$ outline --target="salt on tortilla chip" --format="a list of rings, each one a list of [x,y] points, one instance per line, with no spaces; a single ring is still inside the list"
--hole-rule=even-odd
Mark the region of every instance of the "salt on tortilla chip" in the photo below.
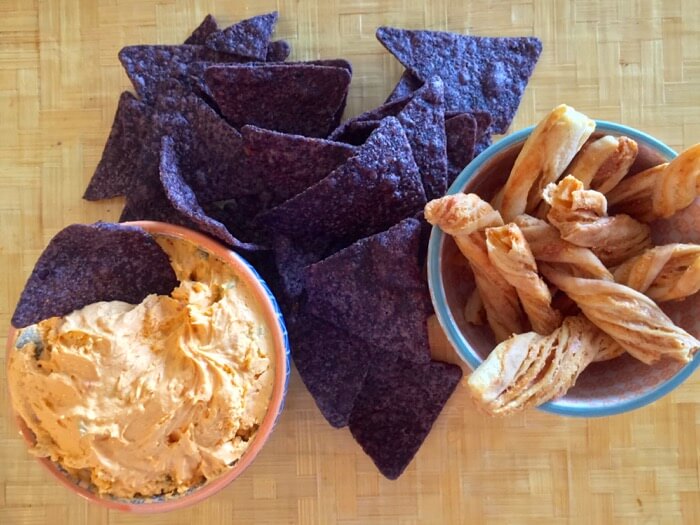
[[[462,376],[462,369],[456,365],[435,361],[417,364],[402,359],[381,368],[372,367],[359,394],[357,395],[349,421],[349,428],[354,438],[372,460],[383,475],[389,479],[397,479],[409,464],[424,441]]]
[[[289,43],[285,40],[278,40],[269,43],[267,49],[265,61],[268,62],[283,62],[287,59],[291,52],[291,48]]]
[[[291,348],[293,360],[301,378],[325,419],[334,427],[339,428],[347,426],[356,398],[363,384],[369,368],[372,364],[370,351],[366,343],[355,336],[305,312],[301,312],[290,319]]]
[[[537,37],[479,37],[439,31],[409,30],[387,27],[379,27],[376,33],[378,39],[411,73],[424,82],[435,76],[440,76],[445,83],[446,111],[487,111],[493,118],[492,131],[505,134],[514,116],[524,91],[542,50],[542,43]]]
[[[426,321],[430,306],[429,292],[419,264],[421,225],[416,219],[408,218],[385,231],[360,240],[329,257],[308,267],[305,272],[306,308],[312,314],[354,335],[373,347],[380,349],[380,354],[373,356],[375,363],[402,358],[417,362],[427,362],[430,358]]]
[[[169,294],[178,283],[168,257],[149,234],[138,227],[99,222],[91,225],[74,224],[60,231],[50,242],[39,258],[22,292],[12,318],[12,325],[19,328],[56,316],[64,316],[87,305],[100,301],[122,301],[134,304],[141,302],[148,294]]]
[[[262,61],[266,60],[269,42],[279,16],[277,11],[260,15],[235,23],[224,29],[213,32],[206,39],[205,45],[215,51],[238,56],[243,58]]]
[[[324,138],[336,127],[340,117],[339,112],[345,102],[350,81],[350,73],[344,68],[299,64],[273,64],[256,67],[242,66],[212,66],[205,71],[206,83],[222,113],[233,126],[239,128],[245,125],[251,125],[282,132]]]
[[[409,70],[405,70],[394,88],[385,102],[386,104],[409,96],[423,85],[423,82],[412,74]]]
[[[140,152],[148,132],[153,114],[153,108],[138,100],[130,92],[123,92],[120,97],[109,137],[102,152],[102,156],[83,196],[86,200],[98,200],[124,195],[139,177],[143,167],[140,161]]]
[[[215,19],[211,14],[207,14],[200,24],[184,42],[184,44],[195,45],[204,45],[208,36],[213,33],[219,30],[218,25]]]

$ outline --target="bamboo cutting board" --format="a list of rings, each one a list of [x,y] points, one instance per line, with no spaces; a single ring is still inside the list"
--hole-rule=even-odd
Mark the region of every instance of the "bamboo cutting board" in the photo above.
[[[378,25],[451,30],[481,35],[538,35],[545,48],[512,129],[532,124],[557,103],[567,102],[594,118],[623,122],[653,134],[678,150],[700,141],[700,7],[697,0],[518,0],[514,1],[404,0],[308,0],[192,2],[179,1],[1,0],[0,13],[0,327],[6,326],[24,282],[45,243],[66,224],[118,218],[121,200],[88,203],[80,198],[97,162],[109,130],[120,91],[131,87],[116,58],[124,44],[181,42],[209,11],[223,24],[277,8],[282,13],[276,34],[292,43],[292,59],[347,57],[355,68],[347,116],[375,106],[385,99],[402,68],[373,38]],[[3,364],[0,360],[0,523],[4,525],[209,524],[221,523],[384,524],[445,523],[700,523],[700,375],[696,376],[661,401],[631,414],[589,421],[557,417],[535,411],[505,419],[489,419],[477,413],[461,388],[453,397],[413,463],[398,481],[385,481],[345,430],[333,430],[322,418],[294,372],[285,409],[275,433],[252,467],[235,483],[203,505],[171,514],[144,518],[108,512],[83,501],[55,483],[28,454],[9,416]],[[434,323],[430,328],[436,355],[449,360],[457,360]]]

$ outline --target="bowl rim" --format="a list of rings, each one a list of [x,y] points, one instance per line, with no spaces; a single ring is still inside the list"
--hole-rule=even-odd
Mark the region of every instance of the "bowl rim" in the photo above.
[[[441,264],[441,251],[446,237],[440,228],[433,226],[429,240],[427,265],[429,290],[438,321],[455,351],[473,370],[482,362],[460,330],[448,305],[440,270]],[[577,417],[602,417],[616,415],[643,407],[657,400],[673,390],[689,377],[700,364],[700,351],[692,360],[681,368],[675,375],[638,396],[608,405],[594,406],[584,406],[569,404],[563,399],[546,402],[536,408],[552,414]],[[530,126],[505,137],[486,149],[464,168],[447,191],[446,195],[461,193],[478,170],[496,154],[520,142],[524,142],[536,126]],[[617,123],[596,119],[596,131],[624,135],[651,147],[668,160],[677,156],[677,152],[659,140],[639,130]]]
[[[275,360],[275,376],[273,382],[273,389],[266,413],[253,441],[235,465],[227,472],[185,493],[160,501],[149,502],[149,498],[132,498],[142,502],[132,502],[126,499],[100,495],[74,483],[53,461],[45,457],[34,457],[61,484],[88,501],[110,509],[141,514],[161,513],[181,509],[202,502],[225,488],[244,472],[253,462],[269,438],[283,410],[289,384],[290,366],[290,347],[285,322],[277,301],[265,282],[252,265],[240,255],[212,238],[185,227],[154,221],[132,221],[121,224],[140,227],[152,234],[161,235],[188,241],[219,258],[232,267],[235,273],[245,281],[261,308],[264,320],[271,330]],[[29,447],[32,442],[32,432],[10,405],[10,411],[22,437]],[[18,329],[10,325],[6,348],[8,353],[13,350]]]

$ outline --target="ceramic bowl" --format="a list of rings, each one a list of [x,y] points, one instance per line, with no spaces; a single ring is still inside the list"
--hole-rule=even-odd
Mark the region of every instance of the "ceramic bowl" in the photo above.
[[[544,411],[560,415],[585,417],[606,416],[637,409],[654,401],[667,394],[690,376],[700,363],[700,352],[691,363],[685,364],[666,359],[650,367],[628,355],[606,362],[593,363],[581,374],[575,386],[565,396],[538,407]],[[434,227],[432,231],[428,251],[428,273],[431,296],[439,322],[459,356],[474,370],[496,345],[489,328],[467,324],[462,313],[467,299],[474,287],[470,270],[451,237]],[[515,159],[534,127],[529,127],[506,137],[483,152],[463,170],[447,193],[476,193],[489,201],[505,182]],[[639,156],[630,171],[631,174],[676,157],[676,152],[655,138],[632,128],[611,122],[598,121],[594,136],[611,135],[625,135],[635,140],[639,146]],[[700,198],[689,207],[667,220],[651,223],[653,243],[687,242],[700,243]],[[695,313],[700,311],[700,293],[681,301],[661,304],[662,308],[675,322],[695,336],[700,337],[700,318]]]
[[[269,407],[253,441],[238,462],[224,474],[182,494],[127,499],[100,495],[89,482],[75,478],[56,463],[47,458],[37,458],[40,464],[45,468],[64,486],[89,501],[111,509],[137,513],[151,513],[175,510],[201,502],[226,487],[245,471],[266,443],[282,411],[287,390],[290,369],[288,337],[283,317],[274,297],[264,281],[247,261],[221,244],[204,235],[182,227],[151,221],[125,223],[138,226],[152,233],[186,240],[227,263],[248,286],[261,306],[265,322],[272,332],[275,367],[275,375]],[[21,434],[29,446],[33,445],[35,436],[19,417],[15,417]],[[17,331],[12,328],[8,336],[7,352],[13,352]]]

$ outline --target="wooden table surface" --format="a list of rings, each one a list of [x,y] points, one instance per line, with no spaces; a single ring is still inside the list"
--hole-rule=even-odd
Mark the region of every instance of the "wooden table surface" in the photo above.
[[[131,87],[116,58],[123,45],[143,43],[178,43],[211,11],[223,24],[276,8],[281,12],[277,35],[291,41],[293,59],[347,57],[355,68],[347,116],[375,106],[385,98],[402,71],[398,63],[375,41],[374,30],[380,25],[453,30],[482,35],[538,35],[545,48],[512,129],[530,124],[563,101],[595,118],[619,121],[653,134],[678,150],[700,141],[700,7],[697,0],[518,0],[514,1],[406,0],[231,0],[216,2],[89,0],[1,0],[0,13],[0,326],[7,326],[22,286],[42,248],[59,229],[71,223],[118,218],[122,200],[89,203],[80,198],[99,158],[111,124],[120,91]],[[631,414],[596,420],[565,419],[535,411],[505,419],[490,419],[478,414],[460,386],[410,467],[398,481],[384,480],[345,430],[334,430],[324,421],[294,371],[284,414],[268,445],[248,471],[219,495],[194,508],[146,519],[104,510],[83,501],[54,482],[28,454],[9,415],[4,362],[0,359],[0,524],[24,525],[50,523],[54,525],[272,523],[412,524],[417,523],[700,523],[700,374],[694,377],[664,399]],[[435,353],[452,361],[457,359],[434,325],[432,331]]]

